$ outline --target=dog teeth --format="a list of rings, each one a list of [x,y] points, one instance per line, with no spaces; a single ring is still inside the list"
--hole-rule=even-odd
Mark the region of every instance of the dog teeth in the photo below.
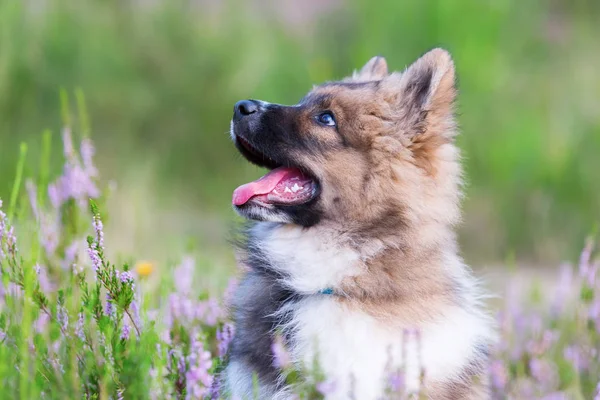
[[[303,187],[298,185],[297,183],[294,183],[294,185],[291,189],[292,192],[294,193],[298,192],[298,191],[303,189]]]

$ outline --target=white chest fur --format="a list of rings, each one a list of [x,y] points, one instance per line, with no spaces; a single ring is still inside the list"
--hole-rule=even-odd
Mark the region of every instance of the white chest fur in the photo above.
[[[467,363],[477,356],[475,344],[483,338],[489,338],[490,332],[483,320],[456,307],[449,308],[441,320],[419,327],[419,337],[414,332],[413,327],[393,328],[365,313],[337,301],[334,296],[323,295],[310,297],[295,305],[294,317],[290,324],[294,329],[294,346],[291,350],[294,358],[309,367],[314,364],[315,356],[326,377],[335,383],[336,389],[327,399],[379,399],[388,384],[392,374],[402,368],[407,393],[419,391],[421,370],[425,372],[425,381],[441,382],[456,379]]]
[[[283,284],[307,296],[281,312],[291,312],[292,318],[285,328],[293,330],[293,346],[290,350],[294,360],[310,367],[317,360],[326,377],[334,382],[336,389],[327,399],[346,399],[351,398],[365,400],[381,398],[391,374],[400,368],[404,369],[405,387],[410,393],[419,390],[421,370],[425,372],[425,381],[443,382],[457,378],[470,361],[476,356],[476,345],[483,340],[490,339],[492,332],[485,317],[471,304],[456,306],[447,305],[439,314],[443,316],[436,321],[424,325],[399,327],[396,323],[386,323],[339,299],[336,295],[323,295],[318,292],[324,288],[335,287],[346,277],[361,273],[364,265],[356,250],[339,246],[337,238],[330,237],[296,227],[285,227],[266,224],[256,226],[254,233],[259,240],[260,247],[271,266],[279,269],[284,275]],[[470,275],[461,270],[455,276],[469,280]],[[406,330],[413,332],[418,328],[419,338],[414,334],[407,335]],[[466,287],[471,287],[470,282],[464,282]]]

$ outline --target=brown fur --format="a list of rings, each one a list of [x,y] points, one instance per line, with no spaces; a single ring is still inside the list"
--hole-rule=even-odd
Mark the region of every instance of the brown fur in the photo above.
[[[360,251],[364,259],[364,273],[346,280],[342,288],[345,301],[391,323],[403,324],[425,322],[439,316],[447,305],[459,303],[461,299],[461,286],[447,271],[448,257],[457,256],[457,246],[453,228],[460,218],[459,203],[461,196],[461,170],[458,150],[453,143],[456,132],[453,110],[456,95],[454,65],[447,51],[436,49],[426,54],[404,72],[388,75],[385,61],[380,57],[373,58],[360,72],[338,84],[328,84],[315,88],[307,97],[324,99],[325,107],[333,111],[339,121],[341,141],[330,132],[311,125],[305,131],[337,146],[324,158],[303,160],[324,184],[322,199],[329,214],[322,224],[340,232],[343,239]],[[482,375],[482,369],[466,370],[456,382],[429,385],[429,397],[435,399],[478,399],[487,397],[485,385],[472,383],[473,378]]]
[[[447,51],[436,49],[424,55],[405,71],[389,73],[383,57],[372,58],[360,71],[341,81],[315,87],[297,107],[288,107],[285,112],[293,116],[295,134],[302,135],[302,143],[313,143],[318,151],[307,151],[309,145],[285,150],[320,183],[321,192],[315,204],[319,212],[319,222],[309,228],[326,240],[330,238],[339,248],[350,247],[360,254],[362,270],[343,281],[341,287],[335,287],[339,300],[351,307],[357,307],[382,320],[391,327],[419,326],[440,317],[450,306],[469,307],[464,280],[462,274],[467,274],[459,257],[454,228],[459,221],[462,178],[459,152],[453,141],[457,133],[454,115],[454,103],[456,96],[454,63]],[[425,382],[430,399],[478,399],[487,398],[485,384],[477,382],[484,369],[479,363],[486,357],[483,350],[481,356],[450,382]],[[336,127],[315,123],[315,116],[326,110],[335,115]]]
[[[459,219],[461,173],[458,150],[453,143],[455,132],[453,107],[456,91],[454,85],[454,67],[448,52],[437,49],[426,54],[404,72],[388,74],[384,58],[376,57],[367,63],[360,73],[339,83],[327,84],[315,88],[305,99],[334,112],[341,128],[337,133],[308,122],[300,128],[304,134],[331,145],[334,150],[324,157],[314,158],[301,154],[297,154],[323,184],[322,201],[327,212],[323,225],[342,233],[346,241],[362,253],[365,261],[365,273],[348,280],[342,288],[348,299],[374,314],[395,317],[396,321],[424,321],[434,316],[435,304],[446,304],[458,301],[459,297],[454,282],[442,272],[446,253],[456,253],[455,236],[452,229]]]

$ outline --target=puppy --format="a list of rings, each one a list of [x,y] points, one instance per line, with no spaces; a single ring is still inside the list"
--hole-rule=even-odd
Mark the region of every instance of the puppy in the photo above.
[[[435,48],[402,72],[389,73],[385,59],[376,56],[351,77],[314,87],[297,105],[288,106],[247,99],[236,104],[230,132],[236,148],[248,161],[270,170],[264,177],[236,188],[232,197],[235,211],[252,222],[241,250],[247,270],[232,301],[237,334],[231,346],[224,382],[231,395],[240,399],[290,399],[292,391],[273,361],[272,345],[275,333],[280,331],[293,364],[302,369],[317,365],[334,388],[326,399],[381,399],[389,392],[390,378],[400,372],[405,393],[419,393],[429,399],[478,399],[487,397],[486,369],[490,345],[494,340],[493,324],[480,303],[482,296],[471,273],[460,258],[454,227],[459,222],[462,175],[453,107],[456,95],[454,64],[448,52]]]

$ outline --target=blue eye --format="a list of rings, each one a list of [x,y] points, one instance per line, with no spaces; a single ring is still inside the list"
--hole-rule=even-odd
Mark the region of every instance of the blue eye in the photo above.
[[[333,114],[330,112],[324,112],[317,117],[318,122],[324,125],[329,126],[335,126],[336,124]]]

